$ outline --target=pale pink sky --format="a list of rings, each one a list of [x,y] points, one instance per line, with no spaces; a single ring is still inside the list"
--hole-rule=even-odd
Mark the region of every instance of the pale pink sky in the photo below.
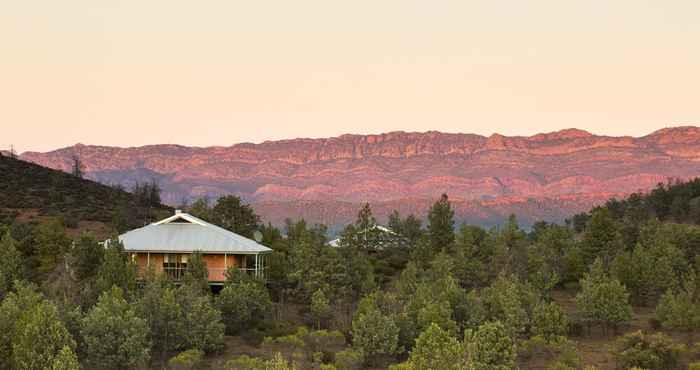
[[[665,126],[700,124],[700,0],[597,0],[575,1],[535,0],[370,0],[336,1],[323,0],[269,1],[208,0],[204,1],[160,0],[21,0],[0,3],[0,150],[13,145],[19,150],[49,150],[78,143],[129,146],[160,143],[195,145],[230,145],[238,142],[301,137],[323,137],[349,133],[377,133],[395,130],[517,134],[524,135],[576,126],[599,134],[640,136]]]

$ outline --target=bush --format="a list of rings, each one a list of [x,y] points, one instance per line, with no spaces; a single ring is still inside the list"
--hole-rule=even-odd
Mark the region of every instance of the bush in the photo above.
[[[568,327],[568,318],[559,305],[554,302],[547,303],[541,302],[534,307],[531,331],[534,336],[541,336],[550,341],[556,340],[561,337],[566,335]]]
[[[694,362],[696,363],[691,363],[688,368],[688,370],[700,370],[700,362]]]
[[[169,369],[174,370],[189,370],[198,369],[205,352],[196,349],[191,349],[180,353],[176,356],[172,358],[168,361],[168,365]]]
[[[681,355],[683,351],[683,346],[676,345],[668,336],[660,333],[647,335],[640,331],[623,336],[617,343],[615,357],[617,365],[616,369],[621,370],[627,370],[633,367],[637,367],[649,370],[661,370],[674,369],[678,366]]]
[[[364,361],[364,357],[361,352],[350,349],[346,349],[335,354],[335,365],[338,370],[357,370],[361,369]]]

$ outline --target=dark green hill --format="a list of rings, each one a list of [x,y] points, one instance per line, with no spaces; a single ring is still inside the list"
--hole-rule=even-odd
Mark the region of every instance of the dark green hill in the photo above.
[[[28,212],[36,215],[62,218],[68,227],[75,227],[82,221],[93,221],[111,224],[120,229],[138,227],[160,215],[172,211],[169,207],[161,205],[158,201],[140,198],[133,194],[122,189],[108,186],[92,181],[76,177],[70,174],[40,166],[4,155],[0,155],[0,218],[9,221]]]

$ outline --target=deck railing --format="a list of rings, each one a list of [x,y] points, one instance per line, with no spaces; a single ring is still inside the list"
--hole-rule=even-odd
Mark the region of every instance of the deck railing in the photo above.
[[[184,278],[186,271],[186,267],[163,267],[163,272],[169,276],[172,280],[178,281]],[[223,268],[208,268],[209,278],[207,278],[211,281],[220,281],[222,282],[226,280],[226,271],[229,269]],[[243,272],[255,276],[257,272],[260,277],[264,276],[265,267],[257,269],[255,268],[237,268]]]

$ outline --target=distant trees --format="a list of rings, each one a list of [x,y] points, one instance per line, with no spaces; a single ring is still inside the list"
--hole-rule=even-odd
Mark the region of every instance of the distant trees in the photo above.
[[[154,179],[149,182],[136,182],[133,187],[131,191],[135,197],[137,202],[140,206],[147,207],[157,207],[161,205],[161,189],[159,184]]]
[[[83,178],[84,174],[84,165],[81,159],[77,154],[73,154],[71,158],[72,162],[72,167],[71,171],[72,175],[78,178]]]
[[[432,250],[436,253],[445,250],[451,249],[455,240],[454,223],[454,212],[449,201],[447,194],[443,194],[438,202],[433,205],[428,214],[428,233]]]

